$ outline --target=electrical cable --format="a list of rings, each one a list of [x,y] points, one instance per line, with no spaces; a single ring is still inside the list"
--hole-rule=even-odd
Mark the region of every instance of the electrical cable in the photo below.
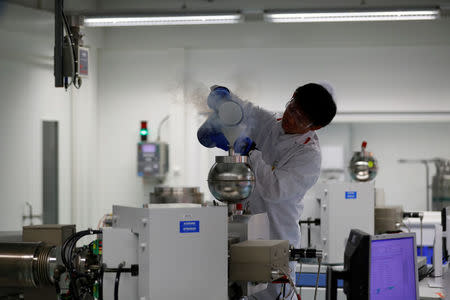
[[[400,224],[405,226],[410,234],[411,231],[411,229],[405,222],[401,222]]]
[[[104,272],[105,264],[102,264],[100,269],[99,282],[99,299],[97,300],[103,300],[103,282]]]
[[[61,257],[64,264],[70,277],[69,290],[70,294],[74,297],[72,298],[76,300],[80,299],[80,296],[78,292],[77,283],[78,279],[82,277],[87,277],[87,275],[85,274],[78,273],[75,268],[73,262],[74,254],[73,256],[73,251],[76,246],[76,244],[82,237],[93,234],[99,234],[103,232],[100,230],[95,230],[89,229],[75,233],[66,240],[61,248]]]
[[[317,293],[319,280],[321,264],[322,260],[322,258],[320,257],[317,258],[318,262],[318,269],[317,273],[315,289],[314,296],[314,300],[318,299],[317,298]]]
[[[75,51],[73,47],[72,34],[70,30],[70,28],[68,24],[68,21],[63,11],[61,12],[63,19],[64,23],[67,34],[67,37],[69,41],[69,44],[71,48],[72,59],[73,65],[72,75],[71,82],[67,84],[67,82],[65,87],[66,89],[75,82]]]
[[[70,295],[74,298],[72,299],[79,300],[80,298],[80,297],[78,293],[78,289],[76,283],[77,279],[75,278],[71,278],[70,281],[69,285],[69,289]]]
[[[300,263],[299,272],[299,277],[301,280],[302,268],[302,263]],[[301,291],[302,293],[301,285],[299,289],[300,290],[299,294],[300,294],[301,297]]]
[[[107,214],[103,215],[101,219],[99,221],[97,227],[97,229],[99,229],[104,226],[104,224],[106,220],[109,215],[110,214]]]
[[[67,246],[68,248],[76,237],[83,232],[77,232],[79,233],[75,233],[68,238],[63,244],[63,245],[61,248],[61,254],[63,262],[67,269],[68,267],[69,269],[69,264],[70,256],[67,255]]]
[[[124,265],[124,263],[120,263],[117,270],[115,279],[114,292],[114,300],[118,300],[119,286],[121,272]]]
[[[420,215],[420,228],[421,240],[420,251],[420,255],[423,256],[423,215]]]
[[[425,275],[425,277],[427,277],[431,275],[434,271],[434,267],[431,267],[427,272]]]
[[[78,89],[81,87],[77,84],[77,80],[78,76],[76,72],[76,70],[78,62],[77,57],[74,46],[73,36],[71,32],[67,18],[63,11],[61,13],[63,18],[67,33],[69,40],[69,42],[72,52],[73,69],[71,83],[69,84],[68,84],[66,88],[72,84],[73,83],[76,88]]]
[[[292,279],[288,273],[282,272],[286,277],[289,282],[291,289],[288,295],[284,298],[283,298],[284,300],[293,298],[292,297],[294,293],[295,295],[296,293],[297,299],[300,299],[300,296],[296,289],[295,285]]]
[[[71,242],[69,250],[69,261],[68,259],[69,269],[71,271],[75,271],[75,268],[73,264],[73,250],[75,247],[78,240],[85,236],[95,234],[99,234],[103,232],[100,230],[95,230],[89,229],[87,230],[78,232],[75,235],[71,240]]]

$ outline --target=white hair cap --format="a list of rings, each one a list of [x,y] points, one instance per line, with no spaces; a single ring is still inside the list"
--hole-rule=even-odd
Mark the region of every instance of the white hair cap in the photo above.
[[[333,98],[334,100],[334,90],[330,83],[322,81],[323,82],[318,82],[318,84],[319,84],[325,88],[331,95]]]

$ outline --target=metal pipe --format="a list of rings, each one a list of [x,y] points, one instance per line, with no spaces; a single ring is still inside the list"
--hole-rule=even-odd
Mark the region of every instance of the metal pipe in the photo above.
[[[424,164],[426,172],[426,210],[429,211],[431,210],[431,202],[429,194],[430,185],[429,182],[429,167],[428,163],[435,162],[435,160],[415,159],[399,159],[398,162],[401,163],[420,163]]]
[[[427,211],[431,211],[432,209],[432,205],[430,197],[430,193],[429,188],[430,190],[429,175],[429,166],[427,161],[425,161],[421,162],[425,165],[426,173],[426,195],[427,207]]]
[[[162,124],[168,120],[170,116],[171,115],[166,115],[168,116],[165,116],[159,124],[158,126],[157,137],[157,141],[160,141],[161,132]]]
[[[51,247],[45,246],[41,243],[17,242],[12,243],[0,243],[0,288],[33,287],[53,285],[53,273],[57,264],[55,247]]]
[[[420,216],[420,227],[421,243],[420,241],[421,248],[420,255],[423,256],[423,216],[424,218],[423,212]]]
[[[321,255],[319,258],[318,256],[318,268],[316,280],[314,295],[314,300],[318,299],[317,298],[318,285],[319,283],[320,271],[322,259]]]

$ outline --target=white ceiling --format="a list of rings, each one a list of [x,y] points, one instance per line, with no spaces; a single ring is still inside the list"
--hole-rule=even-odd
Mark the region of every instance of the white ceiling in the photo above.
[[[438,6],[445,7],[450,7],[450,0],[343,0],[339,1],[333,0],[64,0],[65,11],[81,14],[97,14],[104,13],[111,14],[134,13],[147,13],[204,11],[213,12],[244,10],[244,11],[271,10],[310,9],[353,8],[380,8],[397,7],[401,8],[430,7]],[[45,10],[53,11],[54,0],[8,0],[8,2]]]

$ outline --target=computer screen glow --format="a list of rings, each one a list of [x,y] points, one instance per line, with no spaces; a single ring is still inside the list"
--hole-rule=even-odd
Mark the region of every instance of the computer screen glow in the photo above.
[[[405,237],[407,238],[372,240],[371,244],[370,265],[370,300],[417,300],[416,289],[416,284],[415,245],[413,237]]]

